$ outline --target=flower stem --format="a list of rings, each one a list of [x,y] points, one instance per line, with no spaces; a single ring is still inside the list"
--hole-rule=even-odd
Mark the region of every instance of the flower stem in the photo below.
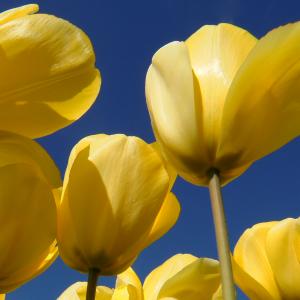
[[[88,275],[88,283],[87,287],[86,300],[95,300],[96,289],[98,277],[99,275],[99,271],[96,269],[90,269]]]
[[[231,255],[229,245],[227,227],[226,223],[222,196],[220,183],[219,176],[217,170],[213,170],[211,178],[209,184],[209,188],[211,203],[212,212],[214,221],[216,238],[219,259],[220,261],[221,274],[222,284],[222,292],[224,300],[235,300],[236,298],[231,261]]]

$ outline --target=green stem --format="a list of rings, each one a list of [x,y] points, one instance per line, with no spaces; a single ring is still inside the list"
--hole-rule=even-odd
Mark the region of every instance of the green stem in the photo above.
[[[95,296],[96,292],[97,282],[99,274],[99,271],[96,269],[90,269],[88,275],[88,283],[87,287],[86,300],[95,300]]]
[[[216,238],[219,260],[220,260],[223,300],[235,300],[236,298],[231,261],[231,256],[228,238],[227,226],[226,223],[220,182],[218,172],[214,170],[211,177],[209,184],[209,188],[211,203],[212,212],[214,221]]]

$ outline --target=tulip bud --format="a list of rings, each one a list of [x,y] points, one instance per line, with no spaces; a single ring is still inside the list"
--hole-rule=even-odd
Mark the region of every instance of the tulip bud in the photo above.
[[[56,205],[55,198],[58,194],[57,190],[61,185],[60,175],[55,165],[46,152],[37,143],[26,138],[13,134],[4,132],[0,132],[0,247],[0,292],[5,293],[13,290],[42,272],[54,261],[58,254],[55,240],[56,234]]]
[[[85,33],[67,21],[50,15],[33,13],[38,12],[38,5],[27,5],[4,12],[0,14],[0,77],[4,79],[0,81],[0,129],[18,133],[33,138],[47,135],[67,126],[79,118],[88,110],[95,100],[98,94],[101,82],[99,71],[95,67],[95,57],[92,45]]]
[[[170,193],[171,185],[171,177],[165,168],[163,160],[155,149],[138,138],[121,135],[109,135],[100,134],[84,138],[76,145],[71,152],[63,184],[62,198],[58,210],[58,238],[60,255],[66,264],[75,269],[82,272],[87,272],[92,269],[97,270],[102,275],[110,275],[120,273],[130,266],[140,252],[146,247],[166,233],[176,222],[180,209],[179,204],[174,194]]]
[[[251,300],[289,300],[300,299],[300,220],[289,218],[281,221],[260,223],[245,231],[239,240],[234,251],[234,266],[235,280],[239,286]]]

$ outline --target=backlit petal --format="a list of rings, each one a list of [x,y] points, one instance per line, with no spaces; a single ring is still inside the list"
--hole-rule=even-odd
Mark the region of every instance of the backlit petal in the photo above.
[[[223,165],[227,166],[232,164],[236,166],[251,162],[277,149],[299,135],[300,129],[300,22],[273,29],[257,43],[239,70],[231,86],[224,108],[222,127],[221,143],[218,155],[223,156]]]
[[[14,18],[0,26],[0,76],[5,79],[0,82],[0,129],[19,133],[31,137],[44,136],[70,124],[86,112],[93,103],[98,94],[100,85],[100,74],[94,66],[95,60],[93,49],[88,37],[79,29],[68,22],[50,15],[35,14],[22,17]]]
[[[1,13],[0,14],[0,25],[1,25],[15,19],[26,16],[27,15],[36,13],[39,9],[39,6],[36,4],[30,4],[26,5],[8,10]]]
[[[149,245],[162,236],[172,228],[176,222],[179,216],[180,212],[180,204],[178,200],[174,194],[173,193],[169,193],[166,198],[158,214],[150,232],[146,240],[144,241],[146,245],[145,247]]]
[[[215,162],[216,158],[215,156],[219,140],[222,115],[224,104],[228,90],[237,71],[250,51],[256,43],[256,38],[246,31],[236,26],[229,24],[221,24],[217,25],[209,25],[201,27],[197,32],[187,39],[186,44],[188,48],[191,60],[191,64],[199,83],[202,97],[203,131],[201,138],[204,142],[208,152],[211,161]]]
[[[206,172],[205,164],[207,160],[207,156],[203,144],[202,133],[201,102],[199,90],[193,74],[192,68],[187,47],[183,42],[173,42],[163,47],[157,51],[153,57],[152,62],[147,74],[146,81],[146,93],[148,109],[150,113],[153,128],[155,135],[167,157],[174,165],[179,174],[191,181],[193,181],[202,174]]]

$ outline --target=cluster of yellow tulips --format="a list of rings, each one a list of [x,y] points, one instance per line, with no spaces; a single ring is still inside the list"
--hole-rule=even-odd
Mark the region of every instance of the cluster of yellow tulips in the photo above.
[[[129,137],[122,134],[109,135],[101,134],[85,137],[76,144],[71,152],[63,181],[55,164],[45,150],[32,139],[51,134],[79,119],[92,105],[99,93],[101,82],[100,74],[95,65],[95,55],[89,38],[77,27],[57,17],[38,13],[38,5],[26,5],[0,14],[0,129],[0,265],[0,298],[45,271],[59,255],[69,267],[88,274],[88,282],[76,282],[61,293],[59,300],[232,300],[237,298],[234,283],[252,300],[300,300],[300,219],[288,219],[257,224],[243,233],[231,256],[220,187],[243,173],[255,161],[279,148],[300,134],[300,23],[291,24],[275,29],[259,40],[241,28],[228,24],[202,27],[184,42],[171,42],[155,52],[146,76],[146,98],[156,142],[149,144],[137,137]],[[209,258],[199,258],[189,254],[177,254],[152,271],[143,285],[131,266],[140,252],[165,234],[176,222],[180,213],[180,204],[172,190],[177,174],[193,184],[207,186],[210,192],[220,262]],[[97,285],[97,277],[117,274],[115,289]]]

